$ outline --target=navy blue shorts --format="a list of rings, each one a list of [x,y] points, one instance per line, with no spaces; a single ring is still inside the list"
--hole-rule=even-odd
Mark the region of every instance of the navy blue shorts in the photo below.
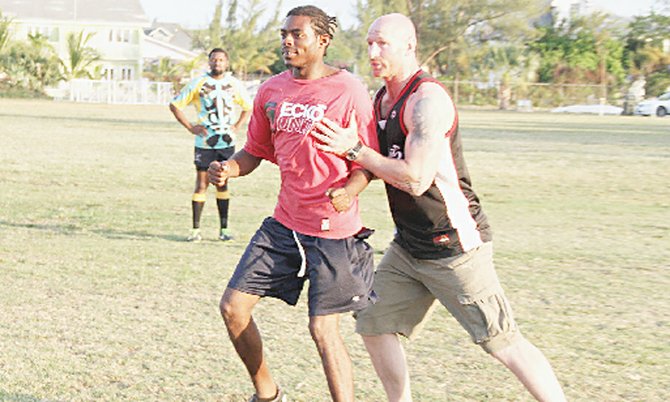
[[[235,146],[219,149],[207,149],[195,147],[194,150],[194,163],[198,171],[207,171],[211,162],[216,161],[222,162],[228,160],[235,152]]]
[[[316,316],[361,310],[375,300],[372,285],[374,271],[373,250],[360,235],[342,239],[327,239],[305,235],[290,230],[272,217],[267,217],[250,241],[229,282],[228,287],[250,294],[281,299],[291,306],[297,303],[305,281],[309,278],[308,303],[310,316]]]

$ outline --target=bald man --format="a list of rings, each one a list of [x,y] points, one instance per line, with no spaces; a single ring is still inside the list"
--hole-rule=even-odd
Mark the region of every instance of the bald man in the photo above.
[[[547,359],[536,347],[523,337],[513,318],[512,311],[494,269],[491,230],[471,182],[462,152],[456,108],[445,88],[420,68],[417,60],[415,28],[410,19],[400,14],[389,14],[376,19],[369,29],[367,37],[369,60],[374,76],[382,78],[386,84],[376,94],[374,103],[381,154],[360,143],[354,118],[346,129],[327,119],[316,125],[313,135],[320,141],[319,149],[344,156],[362,166],[384,181],[391,211],[397,230],[394,238],[376,270],[374,287],[380,301],[357,314],[356,329],[362,336],[376,371],[382,382],[389,401],[412,401],[405,355],[397,334],[409,337],[415,336],[429,316],[435,300],[439,300],[467,331],[473,341],[511,370],[535,398],[542,401],[565,401],[563,391]]]

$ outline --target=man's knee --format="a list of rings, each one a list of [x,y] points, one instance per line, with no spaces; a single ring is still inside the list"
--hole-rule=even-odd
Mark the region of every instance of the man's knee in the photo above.
[[[516,333],[514,337],[510,339],[505,339],[505,340],[484,346],[483,349],[496,359],[504,363],[522,356],[530,344],[520,333]]]
[[[227,325],[229,325],[237,321],[243,320],[251,314],[251,309],[247,307],[244,303],[241,303],[239,299],[235,297],[235,291],[227,288],[221,298],[219,306],[222,317]]]
[[[312,338],[317,345],[318,346],[324,346],[330,343],[335,339],[339,339],[340,336],[339,331],[339,324],[338,317],[334,316],[318,316],[310,318],[309,329]]]

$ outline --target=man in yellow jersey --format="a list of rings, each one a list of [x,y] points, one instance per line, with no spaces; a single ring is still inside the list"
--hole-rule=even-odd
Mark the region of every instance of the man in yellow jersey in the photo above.
[[[209,54],[209,72],[191,81],[170,103],[170,109],[176,118],[195,138],[194,162],[196,169],[196,182],[192,200],[192,229],[187,241],[198,241],[202,239],[200,231],[200,219],[206,198],[207,182],[207,170],[211,162],[228,160],[235,152],[235,134],[242,126],[250,114],[252,103],[251,99],[242,83],[227,72],[229,61],[227,52],[220,48],[215,48]],[[220,221],[220,240],[225,241],[233,239],[228,228],[229,202],[230,195],[226,184],[217,187],[216,198]],[[198,117],[197,123],[191,123],[182,110],[192,103],[196,109]],[[241,107],[241,112],[235,121],[234,105]]]

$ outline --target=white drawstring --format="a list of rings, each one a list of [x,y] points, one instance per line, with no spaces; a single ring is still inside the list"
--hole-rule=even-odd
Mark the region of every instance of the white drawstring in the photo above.
[[[306,259],[305,252],[299,240],[296,232],[292,231],[293,236],[298,248],[301,258],[301,266],[297,276],[302,278],[305,274],[306,270]]]

